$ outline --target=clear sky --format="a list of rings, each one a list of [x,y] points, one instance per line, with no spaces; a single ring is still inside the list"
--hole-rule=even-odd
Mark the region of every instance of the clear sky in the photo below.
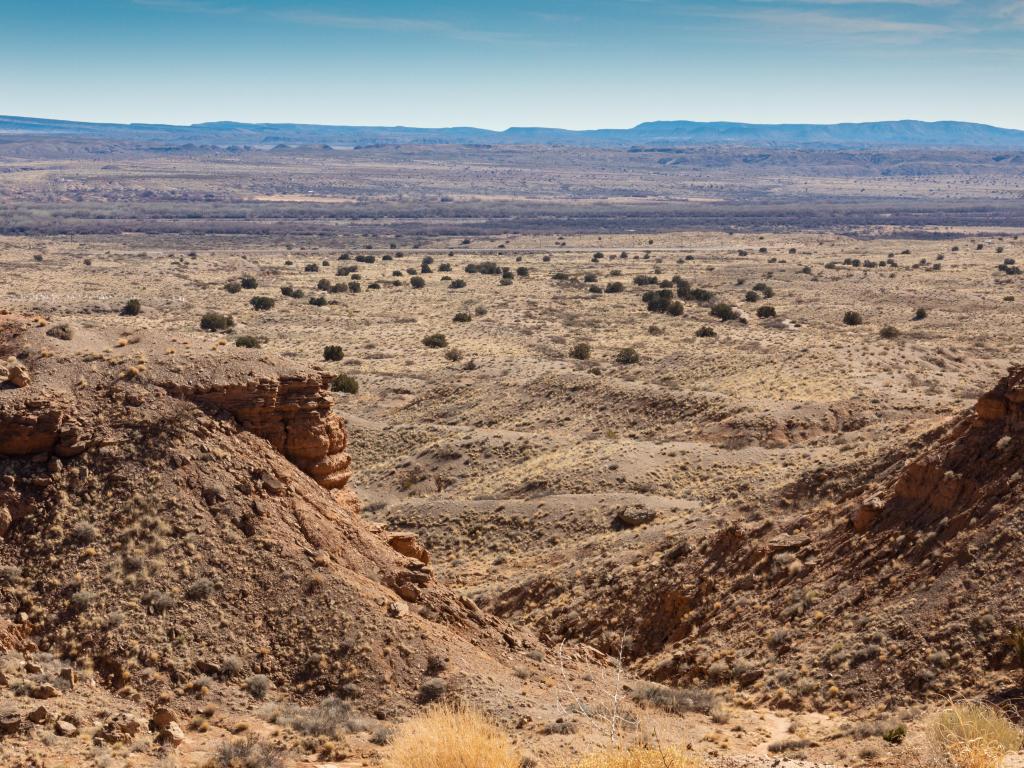
[[[653,119],[731,120],[749,122],[835,122],[906,118],[968,120],[1024,129],[1024,0],[603,0],[297,0],[0,0],[0,114],[106,121],[188,123],[215,120],[380,125],[507,127],[526,124],[568,128],[625,127]]]

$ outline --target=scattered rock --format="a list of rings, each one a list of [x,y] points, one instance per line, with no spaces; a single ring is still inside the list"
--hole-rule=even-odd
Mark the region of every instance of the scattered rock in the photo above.
[[[21,717],[16,713],[5,713],[0,716],[0,734],[9,735],[15,734],[21,729]]]
[[[55,725],[55,732],[58,736],[67,737],[72,737],[77,735],[78,729],[75,725],[65,720],[58,720]]]
[[[48,699],[55,698],[60,696],[60,691],[54,686],[50,684],[42,684],[33,688],[30,693],[31,697],[37,699]]]
[[[66,682],[67,682],[70,688],[74,689],[77,684],[77,675],[75,670],[70,667],[61,668],[60,674],[60,678]]]
[[[47,707],[41,705],[27,715],[27,719],[36,724],[41,724],[46,722],[50,719],[50,714],[46,708]]]
[[[616,509],[613,523],[626,528],[631,528],[652,522],[657,516],[656,511],[637,505],[635,506],[623,507]]]
[[[185,739],[185,735],[178,723],[174,721],[170,721],[166,727],[160,730],[158,739],[162,743],[169,744],[175,747],[179,746]]]
[[[406,556],[420,561],[425,565],[429,565],[430,559],[429,553],[426,549],[419,541],[415,534],[407,533],[396,533],[390,535],[387,540],[392,549]]]

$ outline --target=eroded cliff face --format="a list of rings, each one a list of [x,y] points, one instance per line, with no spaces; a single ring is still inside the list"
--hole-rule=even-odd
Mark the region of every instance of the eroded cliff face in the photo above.
[[[933,442],[900,466],[894,467],[881,479],[880,489],[866,497],[850,516],[853,528],[860,533],[892,527],[916,529],[927,533],[938,527],[937,534],[947,538],[964,529],[973,518],[976,522],[1001,506],[1000,502],[1008,499],[1021,478],[1020,469],[1024,460],[1024,367],[1015,367],[989,392],[979,399],[972,412],[965,414]]]
[[[228,413],[247,431],[265,439],[280,453],[327,489],[342,489],[350,478],[350,456],[345,452],[347,436],[340,419],[332,411],[332,401],[326,386],[328,379],[325,375],[310,373],[304,376],[263,377],[242,383],[194,386],[160,382],[161,387],[175,397],[192,402],[209,411]]]
[[[59,360],[37,355],[32,345],[44,343],[24,325],[9,320],[0,327],[0,355],[9,356],[0,368],[0,456],[53,456],[67,460],[101,443],[105,421],[93,402],[96,390],[118,383],[128,399],[145,397],[140,391],[154,386],[178,399],[193,403],[209,413],[234,419],[241,428],[268,441],[281,454],[327,489],[343,490],[351,476],[346,433],[340,418],[332,410],[333,402],[327,387],[330,375],[316,370],[270,363],[265,357],[252,361],[227,352],[221,360],[210,359],[185,365],[165,361],[96,375],[95,366],[90,369],[77,360],[63,366]],[[94,358],[87,352],[83,360]]]

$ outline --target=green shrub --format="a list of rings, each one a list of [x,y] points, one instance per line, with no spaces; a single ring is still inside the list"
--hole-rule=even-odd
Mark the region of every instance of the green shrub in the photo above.
[[[578,360],[588,360],[591,355],[591,348],[589,344],[585,342],[580,342],[572,346],[569,352],[569,356]]]
[[[330,386],[332,391],[350,394],[357,394],[359,387],[357,380],[348,374],[342,373],[332,379]]]
[[[310,297],[309,302],[310,305],[319,307],[326,306],[328,302],[327,298],[321,295],[322,296],[316,296]]]
[[[418,275],[417,275],[410,278],[410,286],[415,289],[420,289],[425,287],[426,283],[425,279]]]
[[[891,340],[899,337],[900,333],[898,329],[890,325],[885,325],[880,331],[880,338]]]
[[[275,305],[275,300],[268,296],[255,296],[249,301],[254,310],[261,311],[265,311],[270,309]]]
[[[716,331],[712,328],[705,325],[698,329],[695,334],[697,338],[709,338],[717,336]]]
[[[460,278],[456,278],[449,283],[449,289],[459,289],[463,288],[467,285],[465,280]]]
[[[723,321],[729,321],[737,319],[739,316],[736,310],[730,305],[724,302],[721,302],[714,305],[710,311],[711,315]]]
[[[323,354],[324,361],[339,361],[343,359],[344,355],[343,348],[338,345],[328,345],[324,347]]]
[[[224,285],[224,290],[230,294],[235,294],[241,291],[242,287],[241,283],[237,280],[230,280]]]
[[[232,316],[210,311],[204,314],[201,319],[200,326],[203,330],[212,331],[224,331],[234,327],[234,320]]]
[[[243,335],[236,338],[235,343],[236,347],[251,348],[261,348],[262,344],[261,340],[256,337],[248,335]]]
[[[621,293],[625,291],[625,287],[623,283],[618,281],[613,281],[606,286],[604,290],[605,293]]]
[[[776,317],[777,313],[774,307],[770,305],[763,305],[757,309],[756,315],[759,318],[765,319],[768,318]]]
[[[445,335],[440,333],[436,333],[425,336],[422,340],[422,343],[426,346],[432,348],[442,348],[447,346],[448,342]]]
[[[914,321],[918,321],[926,319],[928,314],[926,308],[916,308],[913,318]]]
[[[453,320],[454,322],[458,322],[465,323],[471,321],[472,317],[468,312],[459,312],[454,315]]]
[[[136,299],[129,299],[121,310],[121,314],[127,316],[136,316],[141,313],[142,307],[140,300]]]
[[[632,347],[627,347],[619,351],[615,357],[615,361],[620,364],[626,365],[635,364],[640,361],[640,356],[637,350]]]
[[[243,275],[240,280],[240,284],[241,288],[248,289],[256,289],[258,286],[258,281],[254,276],[250,275]]]
[[[851,326],[855,326],[863,324],[863,316],[858,312],[850,310],[845,312],[842,322],[846,325]]]

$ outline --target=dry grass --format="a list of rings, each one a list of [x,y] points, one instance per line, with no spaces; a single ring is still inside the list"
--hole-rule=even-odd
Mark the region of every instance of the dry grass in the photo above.
[[[997,768],[1007,754],[1019,750],[1024,742],[1021,731],[998,709],[990,705],[971,702],[960,702],[952,705],[937,715],[929,727],[927,735],[929,747],[941,760],[958,768]]]
[[[699,758],[681,749],[672,747],[667,748],[644,746],[638,746],[627,749],[610,749],[590,754],[575,764],[574,768],[696,768],[702,764]]]
[[[403,723],[397,731],[385,761],[385,768],[517,768],[520,762],[507,736],[480,714],[469,709],[438,706]]]

